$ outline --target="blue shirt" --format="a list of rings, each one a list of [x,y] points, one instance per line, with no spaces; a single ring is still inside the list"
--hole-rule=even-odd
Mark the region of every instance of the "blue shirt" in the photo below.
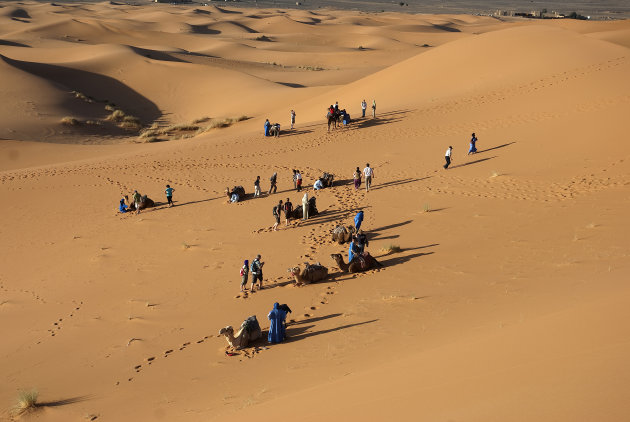
[[[172,197],[172,196],[174,189],[169,187],[165,191],[167,197]]]

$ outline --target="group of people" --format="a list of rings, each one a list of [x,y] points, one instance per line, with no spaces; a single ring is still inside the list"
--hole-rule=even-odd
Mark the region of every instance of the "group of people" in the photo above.
[[[373,177],[374,179],[374,169],[370,167],[368,162],[362,172],[358,166],[353,174],[353,178],[355,190],[357,190],[360,188],[362,177],[364,178],[366,188],[366,192],[369,192],[372,182]]]
[[[472,133],[469,148],[468,154],[466,155],[476,154],[477,150],[476,146],[477,138],[475,133]],[[453,147],[449,146],[445,153],[445,161],[446,161],[443,167],[444,169],[448,169],[452,161],[452,153]]]
[[[248,260],[244,260],[244,264],[241,268],[240,272],[241,278],[241,286],[240,291],[242,292],[247,289],[247,285],[250,271],[252,275],[251,288],[252,292],[256,290],[257,285],[259,290],[263,288],[263,274],[262,270],[265,262],[261,262],[261,256],[259,253],[252,261],[250,265]]]
[[[365,99],[363,99],[362,103],[361,101],[362,117],[365,118],[366,110],[367,108],[367,104]],[[373,100],[372,107],[372,117],[375,118],[376,104],[375,100]]]
[[[273,231],[277,231],[277,228],[280,223],[281,216],[284,212],[285,221],[285,225],[288,227],[294,211],[293,204],[287,196],[286,202],[279,200],[278,204],[273,207],[272,211],[275,221],[275,222],[272,228]],[[309,199],[308,194],[309,193],[305,192],[302,198],[302,221],[308,220],[309,216]]]
[[[135,189],[132,198],[133,208],[136,212],[136,214],[139,214],[141,209],[142,209],[148,200],[147,195],[143,196]],[[168,207],[174,206],[173,199],[173,192],[176,190],[167,183],[165,191]],[[119,207],[118,211],[121,213],[125,213],[130,211],[131,202],[128,206],[127,204],[128,198],[129,197],[125,196],[120,199],[119,203]]]

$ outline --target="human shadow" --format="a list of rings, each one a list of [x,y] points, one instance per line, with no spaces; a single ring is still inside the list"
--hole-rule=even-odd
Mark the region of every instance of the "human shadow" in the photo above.
[[[363,210],[369,208],[369,206],[365,206],[361,207],[355,207],[346,209],[338,210],[324,210],[320,212],[315,216],[311,217],[306,221],[300,222],[300,226],[307,226],[324,223],[336,221],[340,218],[345,218],[349,214]]]
[[[333,181],[333,187],[336,186],[341,186],[353,184],[354,180],[355,179],[337,179]]]
[[[395,257],[385,260],[379,259],[379,261],[383,266],[388,267],[398,265],[409,261],[415,258],[428,255],[434,254],[434,252],[422,252],[404,256]]]
[[[507,143],[493,147],[477,151],[476,154],[478,154],[506,147],[515,143],[517,142],[513,141],[508,143]]]
[[[329,329],[310,332],[306,331],[316,326],[312,325],[292,328],[287,328],[286,332],[288,337],[285,341],[285,343],[304,339],[311,337],[329,333],[376,322],[379,319],[374,319],[356,323],[343,325],[341,326]]]
[[[493,159],[494,158],[496,158],[496,156],[491,156],[493,157],[484,158],[469,162],[460,164],[454,166],[448,167],[451,169],[458,168],[475,164]]]
[[[370,190],[376,190],[394,186],[421,181],[430,178],[434,176],[425,176],[427,177],[417,178],[409,178],[392,181],[379,184],[375,186],[370,187]]]
[[[290,130],[292,129],[288,129],[286,130],[282,130],[279,136],[283,138],[287,137],[301,135],[311,133],[313,132],[313,130],[305,129],[296,129]]]
[[[306,324],[312,323],[324,320],[338,317],[342,315],[342,313],[335,313],[331,314],[319,317],[308,318],[303,320],[291,322],[287,323],[293,326],[297,325]]]
[[[409,224],[410,222],[411,224],[412,220],[408,220],[398,223],[396,223],[380,227],[370,230],[371,231],[369,232],[374,234],[380,231],[383,231]]]

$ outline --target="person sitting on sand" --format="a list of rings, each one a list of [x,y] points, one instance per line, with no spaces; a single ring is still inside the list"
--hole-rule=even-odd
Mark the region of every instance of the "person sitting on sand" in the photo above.
[[[315,191],[322,189],[324,187],[322,181],[319,179],[317,179],[314,184],[313,187]]]
[[[124,213],[128,212],[127,211],[128,206],[125,203],[125,198],[122,198],[120,201],[119,208],[119,212]]]
[[[270,326],[268,336],[268,343],[278,343],[282,342],[285,338],[286,333],[285,328],[286,312],[280,308],[280,304],[276,302],[268,315],[268,319],[270,320]]]

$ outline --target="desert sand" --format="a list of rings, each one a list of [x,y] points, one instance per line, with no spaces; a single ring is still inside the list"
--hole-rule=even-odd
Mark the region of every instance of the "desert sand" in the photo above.
[[[626,421],[630,412],[630,284],[630,145],[630,22],[538,21],[471,16],[264,9],[198,6],[32,3],[0,3],[0,240],[0,420],[10,420],[19,391],[37,389],[42,407],[17,419],[49,421],[221,421],[234,420],[359,421]],[[230,357],[219,329],[256,314],[265,332],[274,301],[291,306],[286,342],[270,346],[264,339]],[[348,249],[330,241],[333,227],[350,224],[357,210],[364,210],[370,251],[385,267],[359,274],[343,274],[329,256]],[[302,194],[293,190],[291,169],[301,169],[308,194],[317,196],[318,216],[272,233],[272,208],[279,199],[300,203]],[[239,294],[239,268],[260,253],[264,262],[265,288],[254,293]],[[258,174],[265,192],[272,173],[278,172],[278,193],[229,205],[223,190],[241,184],[251,194]],[[326,264],[331,276],[321,282],[295,288],[286,269],[305,262]],[[137,215],[117,213],[118,200],[136,189],[159,203]],[[327,132],[325,112],[336,100],[354,118],[350,125]],[[371,192],[352,187],[352,171],[369,163],[376,175]],[[338,183],[315,194],[311,184],[325,171],[333,173]],[[280,138],[263,137],[264,119],[283,125]],[[165,207],[164,185],[175,187],[173,208]],[[478,134],[477,155],[466,155],[471,132]],[[442,168],[446,147],[453,145],[453,163],[447,171]],[[133,118],[122,120],[108,120],[116,109]],[[289,110],[297,113],[296,129],[289,130]],[[368,117],[360,118],[361,100],[368,101]],[[370,116],[372,100],[377,102],[376,119]]]

